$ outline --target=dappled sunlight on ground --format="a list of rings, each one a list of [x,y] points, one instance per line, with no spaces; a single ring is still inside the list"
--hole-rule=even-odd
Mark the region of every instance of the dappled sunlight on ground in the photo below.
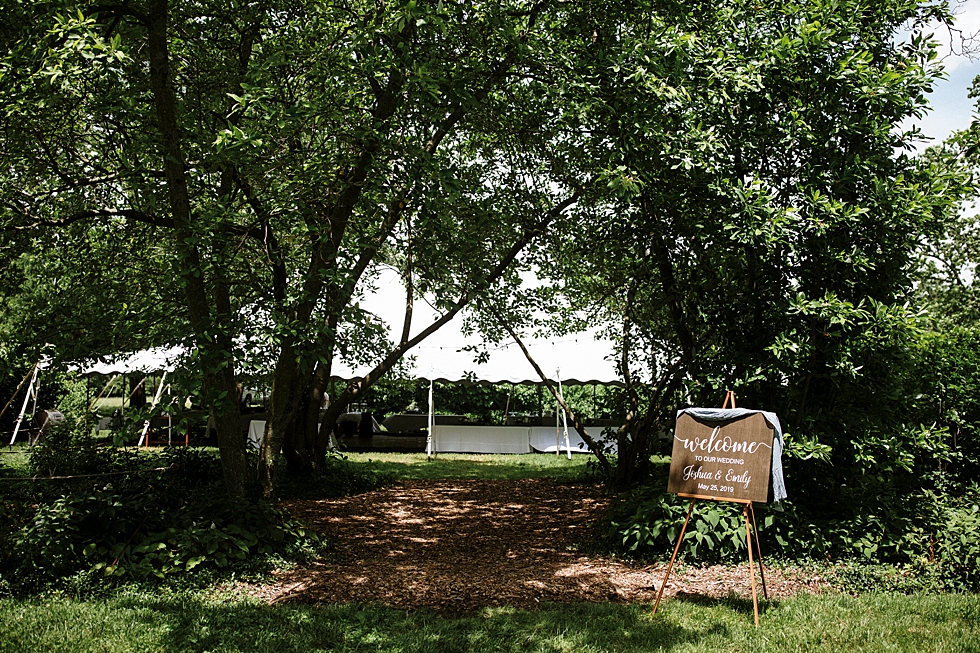
[[[631,566],[618,561],[581,555],[574,545],[588,538],[610,503],[599,485],[559,484],[547,479],[473,480],[406,481],[388,489],[340,499],[291,501],[286,503],[288,511],[337,543],[330,558],[282,573],[275,583],[246,590],[273,602],[292,601],[315,603],[376,602],[402,608],[430,607],[445,612],[465,612],[488,606],[532,607],[540,602],[571,602],[590,601],[649,602],[655,599],[667,565]],[[672,576],[665,595],[700,593],[710,596],[751,595],[746,565],[739,568],[712,567],[682,570],[682,576]],[[820,583],[767,569],[770,596],[784,596],[820,588]]]

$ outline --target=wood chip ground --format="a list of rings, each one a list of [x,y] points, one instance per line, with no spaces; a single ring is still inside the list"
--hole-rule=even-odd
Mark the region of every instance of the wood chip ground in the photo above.
[[[471,480],[406,481],[382,490],[339,499],[289,501],[285,509],[334,542],[334,552],[325,559],[279,573],[272,584],[247,586],[246,591],[273,603],[287,601],[310,603],[378,603],[404,609],[430,608],[445,613],[466,613],[487,606],[533,607],[541,602],[653,602],[663,579],[667,564],[637,565],[577,552],[577,544],[589,539],[610,503],[599,485],[560,484],[547,479]],[[752,598],[747,564],[736,567],[684,567],[672,574],[664,595],[732,596]],[[823,580],[792,571],[766,569],[769,597],[783,597],[802,592],[819,592],[827,587]]]

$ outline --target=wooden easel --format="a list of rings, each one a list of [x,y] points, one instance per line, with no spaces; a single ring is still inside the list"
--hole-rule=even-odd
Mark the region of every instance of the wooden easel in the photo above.
[[[697,499],[720,500],[743,504],[743,514],[746,526],[746,535],[754,614],[755,626],[759,626],[759,613],[754,568],[752,531],[755,530],[755,547],[758,554],[759,566],[764,598],[768,600],[761,550],[759,545],[758,532],[752,500],[737,499],[722,497],[713,497],[679,493],[676,495],[691,499],[688,511],[655,604],[652,614],[656,614],[665,588],[684,536]],[[731,407],[735,408],[735,395],[734,391],[728,391],[725,398],[722,408],[727,408],[730,400]],[[751,527],[748,519],[751,512]]]

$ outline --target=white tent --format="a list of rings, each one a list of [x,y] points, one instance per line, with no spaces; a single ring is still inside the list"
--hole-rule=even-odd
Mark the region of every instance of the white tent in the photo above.
[[[406,354],[414,376],[432,382],[457,383],[536,385],[544,383],[519,346],[512,341],[488,345],[478,336],[466,336],[461,328],[462,318],[458,316]],[[427,452],[526,453],[534,451],[561,453],[588,452],[587,446],[577,433],[563,424],[564,412],[555,411],[555,426],[477,426],[437,423],[431,415],[434,410],[430,395],[430,425]],[[531,356],[555,386],[593,384],[622,385],[615,363],[611,360],[612,346],[592,330],[557,338],[522,338]],[[388,271],[381,274],[376,292],[363,303],[363,308],[375,314],[387,325],[401,325],[399,310],[404,306],[404,291],[397,275]],[[346,381],[361,378],[371,370],[371,365],[351,366],[334,359],[332,379]],[[436,320],[437,314],[423,302],[416,302],[413,323],[418,330]],[[602,428],[589,429],[590,434],[598,441]],[[395,338],[395,329],[391,328],[391,338]]]
[[[446,326],[448,337],[443,339],[441,331],[430,337],[432,344],[422,343],[408,353],[415,377],[443,383],[514,384],[541,384],[542,380],[516,344],[504,344],[487,349],[487,361],[474,361],[475,353],[466,349],[473,341],[453,344],[443,342],[453,338],[452,324]],[[570,385],[597,384],[622,385],[613,363],[597,355],[597,341],[587,333],[556,339],[532,339],[525,343],[531,355],[552,382]],[[353,367],[335,359],[332,376],[336,380],[350,380],[362,377],[371,370],[371,364]]]
[[[160,401],[165,387],[167,375],[175,370],[179,359],[187,355],[187,350],[181,346],[160,347],[107,358],[94,363],[70,366],[69,370],[74,371],[84,376],[100,375],[112,377],[134,373],[151,374],[160,372],[161,378],[151,403],[152,411]],[[150,422],[145,420],[137,446],[142,446],[149,431]],[[95,429],[100,430],[109,423],[109,418],[103,418]],[[171,435],[171,423],[168,415],[167,422],[168,441]]]
[[[516,343],[488,344],[478,335],[464,335],[461,315],[457,317],[407,353],[407,358],[414,377],[442,383],[519,384],[541,384],[542,380]],[[611,343],[597,336],[593,330],[556,338],[525,338],[524,344],[538,365],[555,385],[621,384],[615,364],[610,358],[612,350]],[[511,426],[483,427],[435,424],[430,431],[436,451],[511,452],[549,451],[558,453],[587,450],[577,433],[558,423],[559,417],[556,412],[556,426],[517,427]],[[130,372],[172,371],[176,360],[186,355],[186,349],[175,347],[149,350],[79,368],[82,374],[124,374]],[[389,326],[391,340],[396,339],[395,326],[401,324],[400,310],[404,305],[404,290],[398,275],[384,270],[377,280],[377,290],[363,302],[362,306]],[[335,358],[332,368],[332,380],[348,381],[361,378],[373,368],[373,364],[353,366]],[[414,323],[416,330],[424,328],[437,318],[436,311],[420,301],[415,304]]]
[[[94,363],[71,365],[68,369],[85,376],[94,375],[112,376],[117,374],[173,372],[176,367],[177,361],[187,353],[186,349],[180,345],[175,347],[161,347],[105,358]]]

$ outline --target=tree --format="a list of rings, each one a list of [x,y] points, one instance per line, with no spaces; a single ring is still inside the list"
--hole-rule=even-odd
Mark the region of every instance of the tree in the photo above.
[[[3,94],[7,102],[4,160],[11,171],[5,191],[6,231],[36,227],[64,228],[80,222],[148,229],[172,251],[173,276],[183,293],[181,312],[190,338],[203,379],[203,397],[215,416],[230,496],[240,498],[248,481],[235,415],[236,343],[262,342],[273,351],[273,403],[259,472],[266,495],[273,493],[277,453],[281,446],[294,470],[314,469],[323,454],[332,417],[421,340],[511,273],[520,256],[576,199],[576,190],[539,173],[547,159],[517,147],[548,126],[549,112],[521,105],[527,92],[511,79],[533,80],[528,73],[548,50],[549,29],[561,16],[548,2],[481,5],[402,4],[267,2],[231,8],[216,2],[146,3],[17,5],[18,17],[5,27]],[[400,267],[407,282],[406,328],[390,350],[355,302],[379,262]],[[319,434],[315,421],[334,355],[348,353],[381,358],[373,372],[336,398]],[[411,302],[421,293],[436,297],[443,318],[414,335],[411,330]]]
[[[963,169],[917,161],[907,153],[917,134],[899,130],[902,120],[926,110],[925,95],[940,72],[933,46],[921,31],[927,18],[946,18],[940,5],[902,2],[795,3],[770,7],[741,1],[691,7],[605,3],[601,12],[582,12],[593,37],[579,46],[569,86],[555,90],[569,133],[587,135],[580,147],[608,183],[605,199],[576,207],[577,223],[542,261],[542,270],[562,292],[558,303],[602,320],[615,346],[632,405],[619,435],[619,459],[610,474],[618,484],[632,481],[654,445],[651,433],[667,425],[671,408],[679,403],[717,404],[726,388],[738,389],[741,404],[776,409],[796,438],[813,438],[848,451],[849,435],[833,435],[843,405],[861,395],[841,393],[863,366],[913,335],[913,320],[901,306],[910,298],[912,265],[918,236],[937,230],[965,193]],[[900,43],[895,33],[906,24],[912,27],[911,39]]]
[[[976,282],[977,263],[980,259],[980,229],[975,213],[965,208],[951,215],[941,228],[924,234],[919,247],[916,274],[916,299],[920,307],[927,311],[939,329],[946,330],[957,327],[975,326],[980,323],[980,299]],[[969,129],[953,134],[942,146],[930,148],[922,158],[937,167],[959,166],[975,172],[978,160],[978,133],[980,126],[975,122]],[[974,178],[970,198],[976,197],[976,183]]]

